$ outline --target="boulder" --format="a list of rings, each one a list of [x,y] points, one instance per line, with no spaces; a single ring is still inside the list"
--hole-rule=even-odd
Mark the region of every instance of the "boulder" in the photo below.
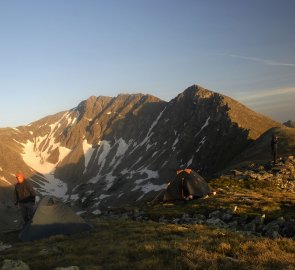
[[[227,228],[228,226],[227,224],[220,219],[218,218],[213,218],[215,217],[208,219],[207,219],[205,223],[206,225],[220,228]]]

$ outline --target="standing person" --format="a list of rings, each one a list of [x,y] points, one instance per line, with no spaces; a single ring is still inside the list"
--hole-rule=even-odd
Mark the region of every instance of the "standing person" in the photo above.
[[[15,185],[14,198],[14,202],[16,206],[20,207],[23,219],[26,225],[29,221],[31,221],[32,220],[34,212],[34,207],[36,194],[32,185],[28,180],[26,180],[23,173],[18,173],[16,174],[16,178],[17,184]]]
[[[274,164],[276,164],[277,160],[277,155],[278,141],[278,137],[276,135],[272,135],[271,144],[271,150]]]

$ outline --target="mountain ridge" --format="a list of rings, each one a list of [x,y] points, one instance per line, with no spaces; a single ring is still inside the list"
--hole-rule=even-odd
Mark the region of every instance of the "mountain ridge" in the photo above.
[[[68,199],[93,210],[110,205],[139,200],[150,197],[156,192],[164,188],[169,179],[173,177],[178,167],[190,167],[205,175],[211,174],[226,167],[242,151],[267,130],[280,124],[253,111],[231,98],[206,89],[198,85],[192,85],[168,102],[150,95],[140,94],[121,94],[116,97],[92,96],[78,104],[75,108],[45,117],[30,124],[13,129],[0,129],[0,137],[5,141],[9,151],[3,149],[3,152],[13,153],[14,159],[18,161],[12,166],[5,163],[4,158],[0,159],[0,175],[13,185],[15,171],[22,170],[33,182],[41,194],[51,194]]]

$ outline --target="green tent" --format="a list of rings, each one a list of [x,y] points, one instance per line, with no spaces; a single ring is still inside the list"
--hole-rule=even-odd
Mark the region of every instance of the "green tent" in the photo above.
[[[23,224],[21,214],[19,209],[13,206],[3,205],[1,203],[0,208],[0,233],[2,233],[20,230]]]
[[[21,232],[19,236],[21,240],[26,241],[30,241],[48,237],[54,235],[60,235],[58,234],[68,235],[79,232],[90,230],[91,226],[88,224],[80,217],[69,207],[66,204],[55,198],[50,196],[43,197],[39,203],[31,223],[27,224]]]
[[[181,170],[177,171],[177,175],[175,176],[174,180],[169,183],[166,190],[164,192],[163,197],[163,201],[182,200],[191,196],[191,198],[198,198],[203,197],[212,192],[211,188],[205,180],[199,174],[194,171],[190,169]]]

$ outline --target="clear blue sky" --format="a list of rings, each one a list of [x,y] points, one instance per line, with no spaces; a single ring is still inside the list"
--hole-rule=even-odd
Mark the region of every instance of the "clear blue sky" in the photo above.
[[[87,0],[0,0],[0,127],[23,125],[39,119],[44,116],[75,107],[81,101],[92,95],[100,95],[115,96],[120,93],[148,93],[168,101],[192,84],[199,84],[207,88],[230,96],[258,111],[280,121],[295,119],[295,1],[291,0],[207,0]]]

